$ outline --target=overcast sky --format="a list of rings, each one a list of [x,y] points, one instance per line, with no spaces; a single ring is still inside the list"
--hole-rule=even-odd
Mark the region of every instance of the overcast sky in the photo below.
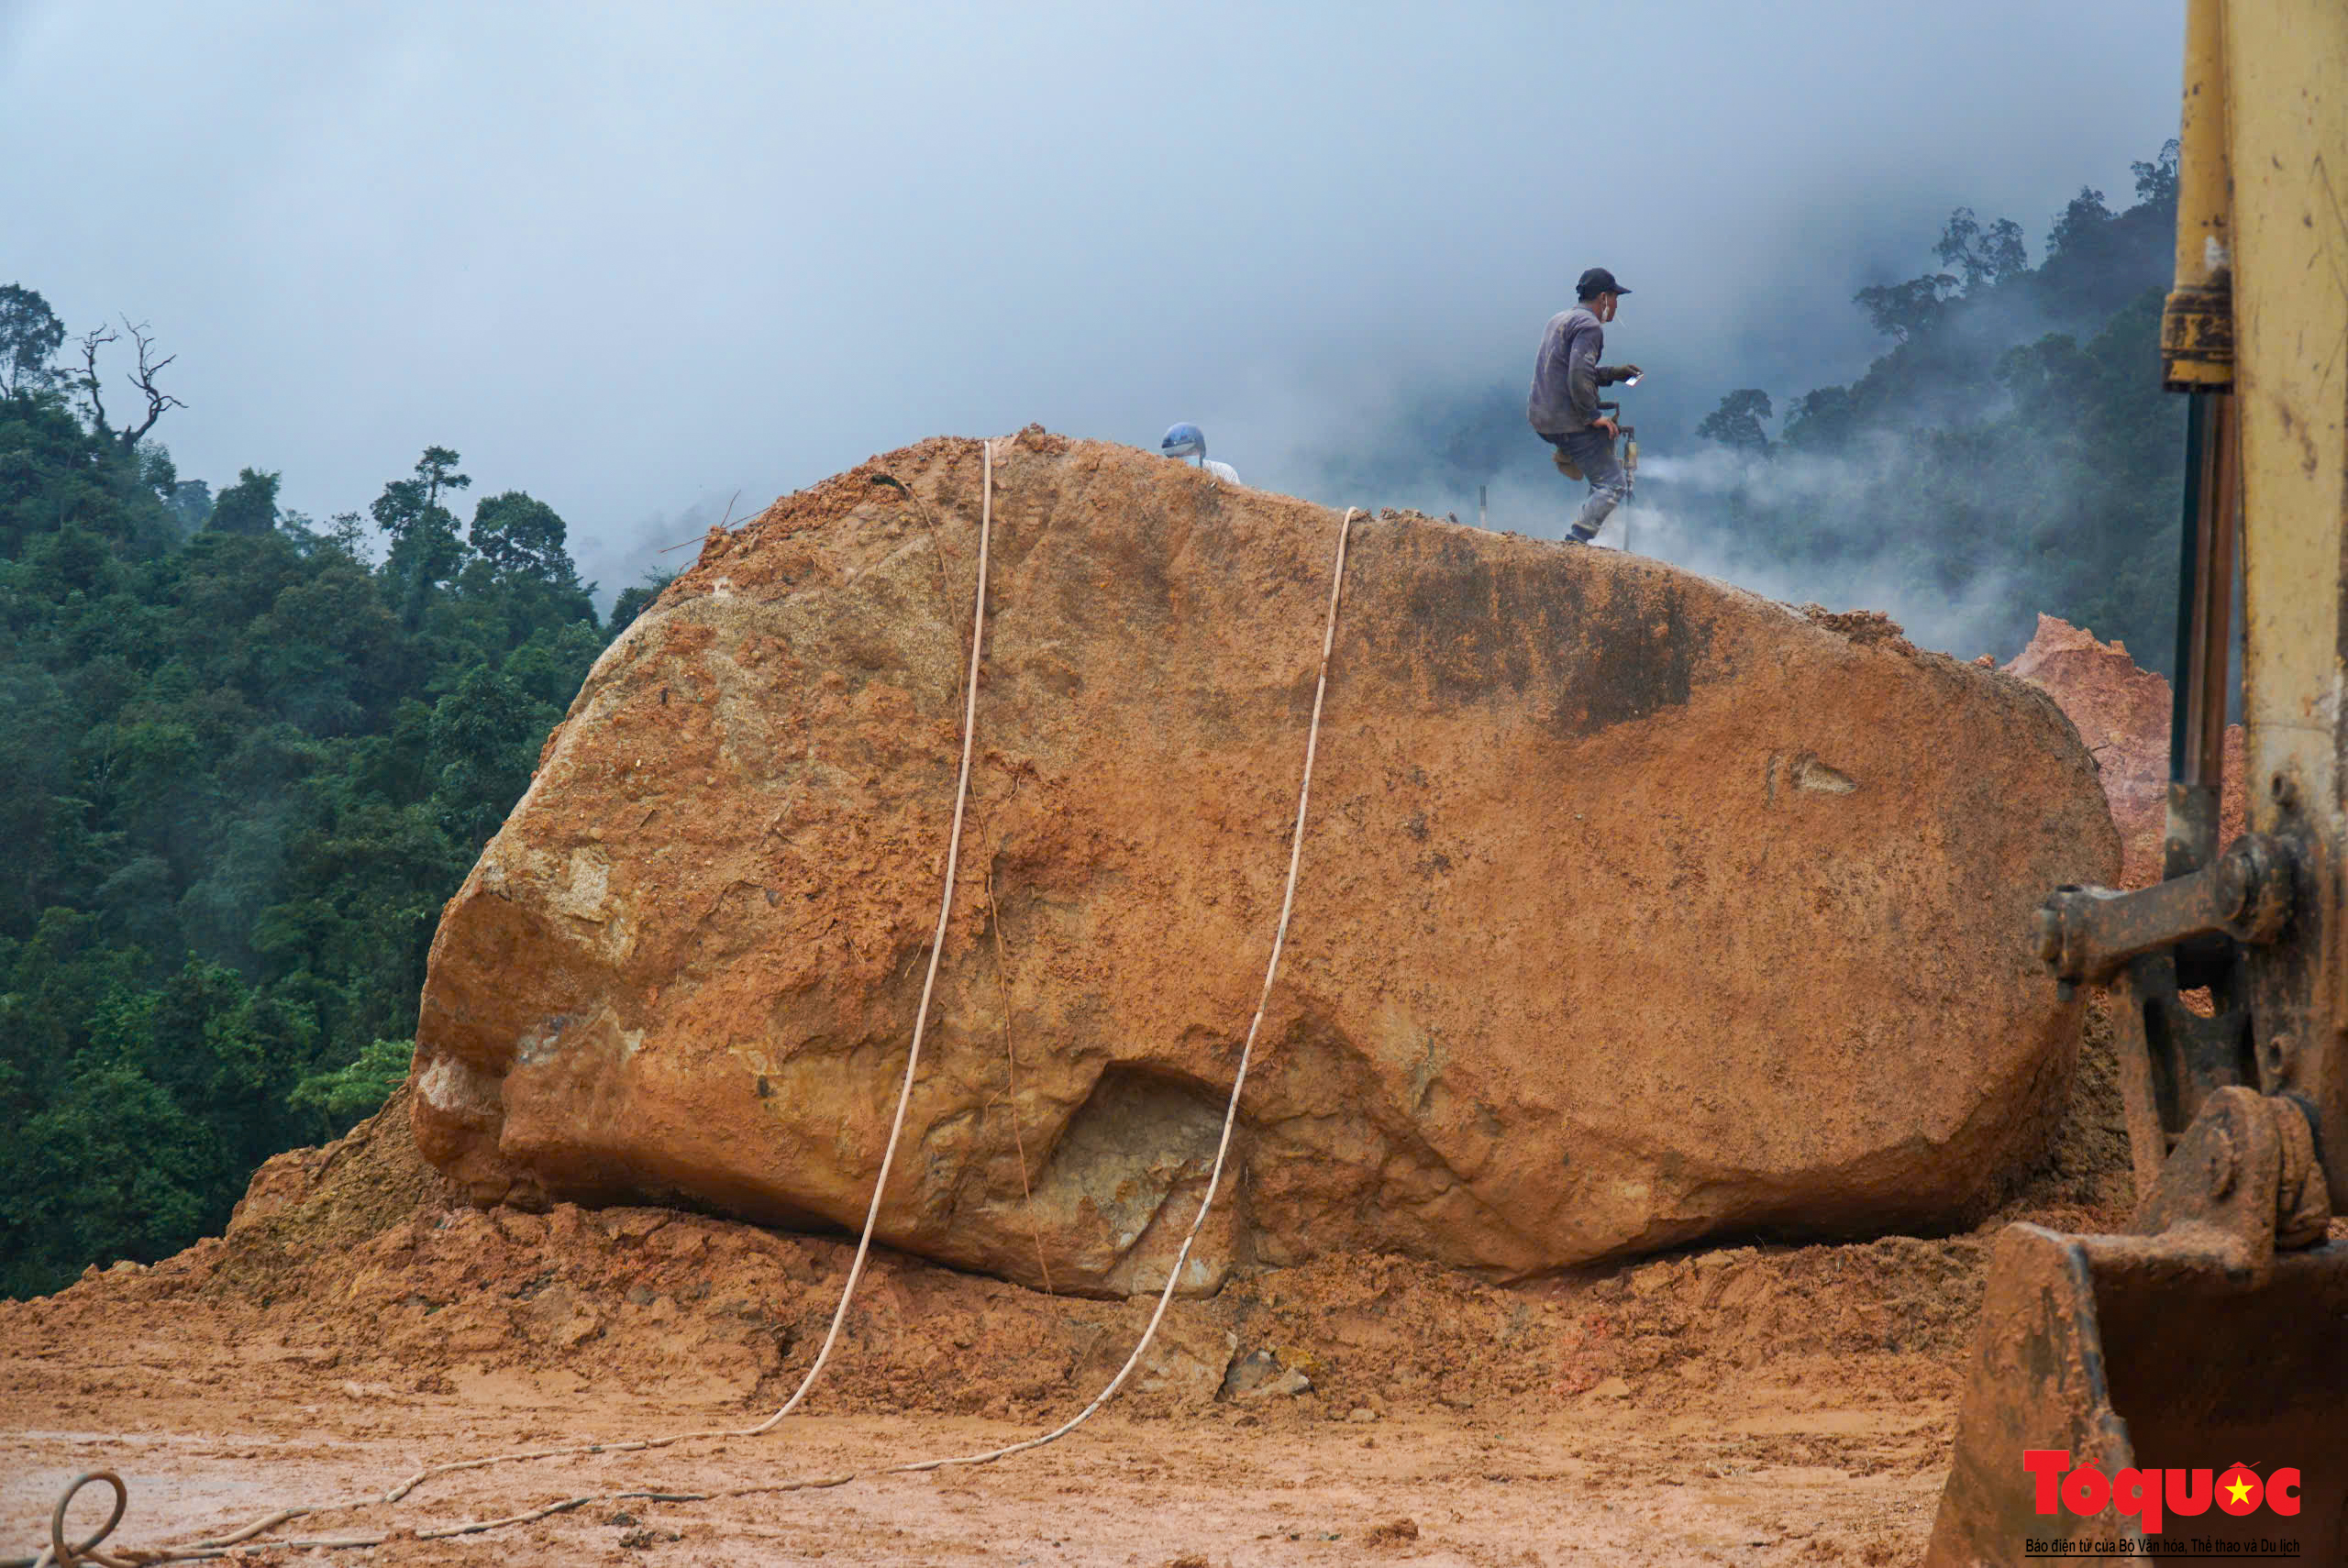
[[[1609,345],[1689,398],[1756,382],[1784,392],[1846,378],[1876,351],[1848,298],[1858,284],[1916,273],[1952,205],[2019,219],[2037,251],[2051,216],[2084,181],[2132,202],[2128,165],[2176,133],[2182,0],[1986,0],[1948,7],[1848,4],[918,6],[56,4],[0,0],[0,279],[39,290],[73,330],[127,312],[180,356],[165,383],[188,402],[158,428],[185,475],[225,484],[245,464],[283,470],[283,502],[318,516],[363,506],[429,442],[458,447],[480,493],[521,487],[555,505],[607,596],[738,487],[746,508],[923,435],[1049,427],[1153,447],[1168,423],[1191,418],[1251,481],[1312,491],[1322,455],[1416,388],[1525,379],[1540,328],[1585,265],[1608,264],[1634,290]]]

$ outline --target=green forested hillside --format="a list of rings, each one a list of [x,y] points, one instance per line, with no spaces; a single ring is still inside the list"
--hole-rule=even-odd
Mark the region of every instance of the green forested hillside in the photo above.
[[[177,474],[162,445],[170,409],[143,334],[83,336],[75,353],[39,293],[0,287],[0,1294],[51,1290],[92,1262],[157,1258],[220,1226],[256,1164],[281,1149],[329,1137],[380,1101],[406,1068],[426,953],[440,909],[526,784],[538,746],[610,635],[649,595],[631,588],[603,626],[566,551],[563,519],[519,491],[473,500],[457,452],[432,447],[366,507],[320,523],[280,509],[276,473],[249,468],[218,494]],[[2182,410],[2158,390],[2156,330],[2174,215],[2174,152],[2137,168],[2137,204],[2117,214],[2086,191],[2058,216],[2034,267],[2016,226],[1956,213],[1936,248],[1944,271],[1861,292],[1856,303],[1892,342],[1863,377],[1776,403],[1764,388],[1731,391],[1696,430],[1724,451],[1643,476],[1642,498],[1676,515],[1705,569],[1823,598],[1861,580],[1899,605],[1966,602],[1980,646],[2018,649],[2041,609],[2125,640],[2141,663],[2167,662],[2178,510]],[[1515,461],[1533,465],[1544,501],[1570,501],[1523,425],[1521,381],[1426,411],[1364,450],[1381,494],[1428,469],[1455,494]],[[144,405],[127,428],[108,417],[95,370],[135,347]]]
[[[2005,219],[1985,226],[1967,209],[1953,215],[1934,249],[1944,270],[1861,292],[1855,302],[1893,345],[1854,383],[1818,388],[1790,400],[1778,436],[1767,426],[1777,410],[1764,389],[1732,391],[1696,432],[1744,456],[1732,484],[1689,505],[1712,505],[1726,559],[1809,569],[1823,582],[1855,560],[1912,604],[1973,601],[1987,646],[2018,650],[2042,610],[2125,641],[2139,664],[2165,669],[2171,660],[2185,406],[2161,391],[2157,330],[2173,255],[2176,145],[2152,162],[2135,164],[2137,204],[2114,214],[2098,191],[2083,190],[2054,221],[2039,265],[2029,266],[2020,226]],[[1656,492],[1678,501],[1667,480]]]
[[[369,508],[318,525],[276,507],[277,475],[249,469],[217,496],[177,476],[163,447],[109,423],[86,373],[49,365],[61,334],[37,293],[12,287],[0,304],[0,1293],[55,1289],[91,1262],[158,1258],[221,1226],[255,1165],[277,1150],[332,1136],[377,1103],[405,1070],[426,953],[440,908],[526,783],[538,747],[606,640],[553,510],[519,491],[481,499],[465,523],[458,453],[431,447]],[[643,600],[632,590],[615,624]]]
[[[2141,664],[2165,670],[2171,657],[2185,404],[2160,390],[2157,319],[2174,264],[2175,144],[2133,167],[2135,202],[2119,207],[2085,187],[2053,215],[2033,259],[2021,224],[1962,209],[1916,247],[1938,264],[1916,277],[1861,289],[1852,302],[1885,343],[1856,380],[1825,386],[1800,348],[1775,348],[1777,383],[1739,387],[1707,356],[1673,359],[1650,334],[1677,306],[1660,289],[1640,292],[1609,337],[1609,355],[1645,364],[1646,384],[1622,399],[1645,448],[1636,501],[1600,538],[1782,598],[1888,610],[1931,645],[1964,655],[2019,652],[2042,611],[2122,639]],[[1527,322],[1526,356],[1482,386],[1435,381],[1408,393],[1386,424],[1346,431],[1317,461],[1319,491],[1472,515],[1488,483],[1494,525],[1558,537],[1586,491],[1558,477],[1525,421],[1525,376],[1537,322]],[[1756,292],[1753,315],[1787,316],[1789,301]],[[1721,267],[1746,266],[1732,247]]]

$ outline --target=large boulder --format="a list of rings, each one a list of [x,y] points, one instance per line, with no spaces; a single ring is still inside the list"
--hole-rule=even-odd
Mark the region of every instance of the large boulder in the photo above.
[[[1210,1289],[1233,1265],[1376,1248],[1512,1276],[1724,1232],[1829,1233],[1959,1222],[2036,1154],[2066,1093],[2080,1019],[2039,969],[2022,933],[2047,889],[2111,877],[2118,844],[2087,752],[2053,701],[2025,682],[1912,648],[1881,617],[1807,614],[1645,558],[1385,513],[1355,522],[1291,934],[1244,1101],[1235,1171],[1183,1288]],[[534,783],[444,914],[422,1002],[413,1121],[423,1152],[482,1202],[676,1200],[792,1226],[861,1222],[907,1050],[949,833],[980,503],[980,444],[942,438],[893,453],[780,502],[703,555],[605,654],[546,747]],[[1058,1289],[1114,1295],[1160,1283],[1198,1196],[1279,912],[1338,516],[1124,447],[1029,433],[997,445],[995,527],[971,810],[932,1026],[878,1235],[892,1246]]]
[[[2093,757],[2123,849],[2119,886],[2142,889],[2160,880],[2164,867],[2172,705],[2172,686],[2161,674],[2137,667],[2122,641],[2100,642],[2090,631],[2041,613],[2032,642],[2004,670],[2049,692],[2073,723]],[[2223,736],[2220,847],[2241,834],[2246,802],[2242,726],[2233,724]]]

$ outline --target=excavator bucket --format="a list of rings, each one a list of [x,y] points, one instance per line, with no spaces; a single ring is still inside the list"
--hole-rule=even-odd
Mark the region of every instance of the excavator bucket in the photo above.
[[[1926,1560],[1931,1568],[1967,1568],[2083,1556],[2121,1562],[2215,1554],[2287,1556],[2320,1563],[2348,1562],[2348,1242],[2276,1254],[2263,1284],[2210,1267],[2166,1237],[2070,1235],[2021,1223],[2006,1230],[1994,1254],[1953,1462]],[[2237,1464],[2259,1483],[2254,1506],[2223,1489]],[[2072,1473],[2090,1466],[2102,1480],[2071,1480]]]
[[[2348,1242],[2326,1239],[2348,1207],[2348,422],[2341,398],[2341,345],[2348,340],[2348,233],[2340,173],[2348,161],[2348,6],[2336,0],[2187,0],[2177,176],[2176,285],[2163,308],[2163,384],[2189,394],[2165,880],[2139,890],[2056,889],[2039,911],[2038,951],[2061,986],[2108,988],[2140,1200],[2130,1235],[2066,1235],[2023,1224],[2008,1229],[1994,1256],[1950,1474],[1926,1561],[1938,1568],[2079,1558],[2137,1562],[2253,1556],[2348,1565]],[[2245,832],[2222,843],[2232,608],[2241,587]],[[2186,1008],[2179,992],[2206,988],[2210,1012]]]

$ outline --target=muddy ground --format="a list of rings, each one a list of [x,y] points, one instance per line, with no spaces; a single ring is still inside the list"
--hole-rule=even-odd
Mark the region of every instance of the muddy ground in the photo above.
[[[765,1437],[692,1441],[651,1452],[528,1462],[433,1480],[398,1506],[350,1508],[294,1526],[303,1535],[371,1535],[513,1514],[567,1497],[634,1490],[709,1492],[857,1472],[841,1485],[699,1502],[603,1501],[485,1536],[327,1552],[261,1545],[232,1561],[669,1564],[993,1562],[1046,1564],[1899,1562],[1914,1560],[1931,1525],[1990,1239],[2006,1218],[2110,1229],[2126,1211],[2125,1149],[2102,1029],[2092,1029],[2075,1099],[2046,1164],[1975,1231],[1944,1237],[1722,1247],[1505,1286],[1391,1257],[1347,1258],[1235,1280],[1213,1299],[1178,1303],[1135,1386],[1064,1442],[981,1468],[873,1476],[885,1464],[988,1447],[1048,1428],[1082,1406],[1124,1359],[1149,1304],[1064,1299],[878,1253],[832,1364],[806,1407]],[[116,1545],[148,1546],[224,1529],[285,1504],[379,1494],[425,1464],[486,1452],[754,1425],[786,1397],[816,1351],[851,1245],[656,1209],[473,1211],[415,1160],[398,1100],[339,1146],[281,1157],[262,1172],[230,1232],[150,1269],[121,1264],[48,1299],[0,1305],[0,1558],[37,1551],[59,1488],[79,1470],[116,1467],[133,1493]]]

